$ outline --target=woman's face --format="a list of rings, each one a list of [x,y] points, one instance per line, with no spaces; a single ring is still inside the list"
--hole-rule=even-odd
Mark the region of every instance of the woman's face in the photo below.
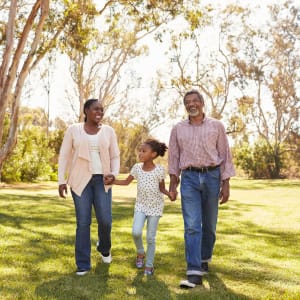
[[[85,112],[86,114],[87,121],[93,122],[98,124],[102,119],[104,114],[104,110],[102,105],[101,102],[97,101],[95,102],[93,102],[89,108],[87,108]]]

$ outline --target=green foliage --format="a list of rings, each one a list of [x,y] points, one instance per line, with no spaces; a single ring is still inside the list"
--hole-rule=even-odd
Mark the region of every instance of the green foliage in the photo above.
[[[48,140],[45,131],[37,126],[32,126],[19,132],[17,145],[9,157],[4,163],[2,171],[2,180],[6,182],[12,182],[24,181],[31,182],[37,180],[49,180],[53,171],[48,161],[54,156],[54,150],[48,147]]]
[[[286,164],[286,168],[284,172],[285,172],[287,177],[294,178],[299,178],[300,174],[300,135],[299,130],[295,129],[293,132],[293,129],[290,133],[289,137],[285,143],[286,153],[286,158],[285,160]]]
[[[131,123],[128,119],[123,122],[116,122],[112,124],[113,128],[114,128],[117,135],[121,156],[121,167],[120,171],[126,173],[131,169],[131,168],[137,161],[136,149],[142,142],[146,137],[149,137],[149,129],[143,125]]]
[[[5,114],[5,116],[3,126],[3,134],[2,143],[1,147],[4,144],[8,136],[9,132],[9,126],[10,122],[8,114]]]
[[[96,29],[94,28],[94,24],[95,18],[98,14],[93,1],[68,1],[64,1],[65,8],[64,11],[65,21],[64,32],[65,36],[61,38],[61,45],[62,49],[66,49],[71,53],[76,50],[86,55],[90,50],[89,46],[91,41],[96,33]]]
[[[57,173],[58,155],[67,124],[62,120],[58,118],[55,120],[53,125],[56,129],[51,131],[46,127],[48,126],[47,117],[44,110],[40,108],[20,107],[20,115],[18,124],[19,132],[16,146],[3,166],[1,176],[1,180],[8,182],[14,182],[25,181],[30,182],[38,180],[57,180]],[[4,129],[7,131],[9,127],[9,121],[6,117],[7,123]]]
[[[282,148],[284,147],[275,144],[271,145],[265,142],[265,140],[259,140],[251,147],[248,143],[244,143],[240,146],[236,146],[233,151],[236,165],[242,169],[250,178],[280,178],[282,169],[284,166],[285,153]]]

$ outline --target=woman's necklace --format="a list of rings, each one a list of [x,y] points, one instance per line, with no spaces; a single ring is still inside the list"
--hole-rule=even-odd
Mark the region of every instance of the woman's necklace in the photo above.
[[[100,124],[95,125],[97,126],[89,126],[86,122],[84,125],[85,132],[88,134],[89,134],[93,135],[98,133],[101,128],[102,125]]]

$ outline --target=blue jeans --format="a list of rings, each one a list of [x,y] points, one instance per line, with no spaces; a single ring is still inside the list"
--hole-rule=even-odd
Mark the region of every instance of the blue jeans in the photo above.
[[[147,243],[146,262],[145,267],[153,267],[154,258],[155,254],[156,240],[156,234],[159,220],[161,216],[147,216],[143,213],[138,211],[134,213],[134,218],[132,232],[133,238],[136,246],[137,252],[141,254],[145,253],[143,245],[142,234],[145,221],[147,220],[147,233],[146,237]]]
[[[210,261],[212,256],[214,246],[216,238],[216,228],[218,212],[220,185],[220,168],[203,173],[187,170],[182,170],[181,181],[181,189],[182,213],[184,221],[185,257],[186,255],[187,269],[187,275],[204,275],[201,271],[201,263]]]
[[[102,175],[93,175],[80,196],[79,196],[72,191],[72,196],[74,201],[76,214],[76,225],[77,223],[76,231],[75,254],[76,264],[78,269],[89,270],[91,267],[90,257],[91,253],[91,248],[90,229],[92,214],[92,206],[94,206],[98,227],[98,237],[99,245],[98,250],[102,253],[109,253],[111,248],[112,209],[112,199],[111,188],[106,194],[104,187]]]

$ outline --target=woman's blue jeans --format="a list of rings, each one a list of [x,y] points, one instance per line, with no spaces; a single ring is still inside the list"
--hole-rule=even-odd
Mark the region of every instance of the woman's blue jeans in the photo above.
[[[78,269],[87,270],[91,269],[91,263],[90,259],[91,253],[91,249],[90,228],[92,216],[92,206],[94,206],[95,213],[98,224],[98,237],[99,245],[98,250],[102,253],[109,253],[111,248],[112,209],[112,198],[111,189],[106,193],[104,188],[103,177],[102,175],[93,175],[80,196],[79,196],[72,191],[72,196],[75,204],[76,220],[77,225],[76,230],[75,255],[76,263]]]
[[[216,228],[218,213],[220,186],[220,170],[218,167],[217,169],[203,173],[187,170],[182,170],[181,181],[181,190],[182,212],[184,223],[185,253],[187,265],[187,275],[204,275],[201,271],[201,263],[210,261],[212,256],[214,246],[216,238]]]
[[[155,254],[156,242],[156,237],[157,229],[160,217],[161,216],[147,216],[142,212],[136,211],[134,214],[134,218],[132,232],[133,238],[136,246],[137,252],[141,254],[145,253],[144,249],[142,236],[144,224],[147,219],[147,232],[146,237],[147,243],[146,262],[145,267],[153,267],[154,258]]]

